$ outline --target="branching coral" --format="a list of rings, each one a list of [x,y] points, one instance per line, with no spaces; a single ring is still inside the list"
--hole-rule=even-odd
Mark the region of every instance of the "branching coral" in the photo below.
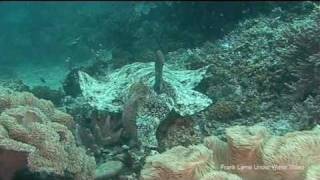
[[[35,98],[31,93],[21,93],[6,91],[7,92],[2,91],[1,98],[1,102],[2,112],[0,116],[0,127],[1,131],[0,140],[0,149],[4,151],[10,151],[18,154],[27,152],[27,166],[31,172],[44,172],[56,174],[58,176],[64,176],[68,173],[72,174],[75,179],[93,179],[94,177],[95,162],[94,158],[87,156],[85,150],[76,146],[74,137],[67,126],[71,125],[73,120],[71,116],[55,109],[51,102]]]
[[[288,12],[275,10],[275,12],[267,16],[261,16],[257,18],[251,18],[239,23],[236,28],[223,38],[210,45],[205,45],[201,48],[187,49],[168,54],[168,61],[174,61],[183,65],[204,63],[202,66],[213,64],[207,71],[206,77],[200,85],[202,90],[215,101],[226,100],[237,102],[237,105],[246,110],[251,110],[250,115],[263,108],[260,102],[273,100],[271,108],[276,108],[280,106],[291,108],[291,95],[295,96],[302,101],[309,95],[317,95],[319,80],[317,75],[318,71],[319,57],[319,8],[315,8],[311,7],[307,13],[298,14],[291,16],[286,13]],[[259,103],[251,108],[244,101],[253,100]],[[286,101],[284,94],[289,94],[290,90],[294,90],[290,96],[290,100]],[[196,60],[192,60],[192,56],[197,56]]]
[[[319,93],[319,79],[317,75],[319,72],[319,64],[320,30],[319,25],[320,16],[318,12],[320,7],[315,7],[307,17],[294,19],[292,23],[281,31],[279,34],[282,38],[277,41],[277,56],[281,57],[280,61],[281,67],[276,71],[282,71],[281,75],[285,77],[281,82],[286,81],[285,85],[286,84],[293,93],[297,101],[302,101],[310,95],[314,95],[315,93]],[[281,76],[277,77],[281,79]]]
[[[304,123],[302,127],[302,128],[307,129],[305,128],[313,127],[318,124],[320,124],[320,95],[318,95],[315,97],[309,96],[304,102],[297,104],[293,107],[293,110],[296,116],[302,120],[300,121]]]

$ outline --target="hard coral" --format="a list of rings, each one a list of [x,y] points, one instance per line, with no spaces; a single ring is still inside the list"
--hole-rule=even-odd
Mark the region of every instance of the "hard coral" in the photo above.
[[[306,129],[309,127],[313,127],[318,124],[320,124],[320,95],[318,95],[314,97],[310,96],[304,101],[301,103],[296,104],[293,108],[294,111],[296,116],[302,120],[303,123],[304,121],[304,127],[302,128]]]
[[[210,119],[212,118],[216,120],[225,121],[229,121],[239,117],[239,113],[237,111],[237,107],[235,104],[235,103],[228,101],[220,101],[216,103],[209,107],[208,118]]]
[[[159,127],[157,138],[159,139],[160,146],[158,146],[162,149],[169,149],[174,147],[175,146],[181,145],[186,147],[190,145],[194,145],[200,143],[201,139],[201,134],[198,130],[197,132],[196,124],[193,120],[188,118],[179,117],[177,118],[169,118],[165,120],[169,123],[162,123],[164,124]]]
[[[320,38],[320,25],[319,27],[320,16],[318,12],[319,10],[317,7],[309,16],[308,18],[296,20],[295,25],[288,28],[282,34],[285,40],[279,42],[281,48],[279,48],[279,55],[283,60],[283,65],[286,72],[283,72],[290,75],[292,77],[286,83],[295,96],[296,100],[301,101],[305,100],[309,95],[319,94],[320,88],[319,86],[320,80],[318,75],[320,71],[320,54],[319,50]]]
[[[31,93],[21,93],[8,91],[4,92],[2,90],[0,107],[2,107],[2,112],[0,116],[0,127],[1,131],[0,140],[0,149],[4,151],[11,151],[15,153],[22,153],[27,152],[27,166],[30,171],[35,172],[44,172],[56,174],[58,176],[64,176],[67,174],[72,174],[76,180],[77,179],[89,180],[94,178],[95,159],[86,155],[85,150],[76,146],[74,137],[68,127],[73,121],[72,117],[60,111],[56,110],[51,102],[35,98]],[[17,171],[21,168],[17,166],[13,171]],[[0,169],[4,168],[0,164]]]

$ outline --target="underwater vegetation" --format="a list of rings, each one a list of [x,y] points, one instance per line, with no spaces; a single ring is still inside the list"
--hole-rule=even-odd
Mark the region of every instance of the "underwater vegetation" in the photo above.
[[[80,2],[47,2],[0,3],[0,117],[0,180],[51,180],[237,180],[320,180],[320,5],[315,2],[304,1],[291,3],[271,2]]]

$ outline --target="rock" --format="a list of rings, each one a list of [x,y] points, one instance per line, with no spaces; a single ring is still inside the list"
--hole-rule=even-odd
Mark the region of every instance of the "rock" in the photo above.
[[[107,179],[115,176],[119,174],[119,173],[123,168],[123,163],[119,161],[108,161],[98,166],[95,172],[96,177],[95,180],[107,180]]]

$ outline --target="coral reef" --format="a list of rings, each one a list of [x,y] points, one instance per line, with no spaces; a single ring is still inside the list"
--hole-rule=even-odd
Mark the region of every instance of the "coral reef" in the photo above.
[[[196,69],[210,65],[207,70],[204,78],[195,89],[211,98],[213,102],[209,107],[204,110],[205,117],[200,117],[203,129],[209,134],[213,134],[225,139],[225,128],[235,125],[251,125],[265,121],[265,125],[271,128],[273,134],[283,134],[295,130],[312,129],[317,122],[312,118],[304,121],[305,117],[299,116],[294,107],[303,105],[306,99],[315,98],[319,93],[319,83],[317,78],[319,41],[319,7],[314,3],[305,3],[309,5],[303,13],[289,12],[279,8],[275,8],[272,14],[247,19],[239,23],[236,28],[222,38],[213,43],[207,42],[201,47],[190,49],[182,49],[166,54],[167,62],[188,69]],[[309,108],[303,113],[310,113]]]
[[[7,80],[0,80],[0,87],[5,88],[6,88],[16,91],[30,91],[30,90],[29,86],[25,85],[22,80],[14,79],[15,80],[9,79],[5,79]]]
[[[299,179],[316,179],[320,177],[316,170],[320,163],[318,150],[320,143],[319,133],[320,128],[319,126],[310,131],[298,131],[287,134],[283,136],[272,136],[265,127],[259,126],[253,126],[249,127],[241,126],[235,126],[227,129],[228,142],[226,143],[213,136],[205,138],[204,145],[190,146],[188,148],[179,146],[173,148],[161,154],[151,156],[147,157],[146,163],[141,174],[141,179],[148,180],[154,180],[169,179],[173,180],[186,179],[210,179],[209,176],[217,177],[222,176],[226,179],[233,177],[236,179],[256,180],[254,179],[271,180],[282,179],[286,180]]]
[[[206,180],[213,179],[239,180],[243,179],[234,174],[218,170],[218,165],[212,160],[213,156],[217,156],[213,151],[209,149],[204,145],[200,144],[200,145],[185,147],[177,146],[161,154],[156,155],[147,157],[146,163],[141,173],[141,180],[160,180],[164,179],[169,180]]]
[[[45,172],[50,174],[54,174],[58,176],[66,176],[71,173],[75,180],[76,179],[94,179],[95,159],[87,155],[84,149],[76,146],[74,137],[68,128],[73,127],[73,120],[71,116],[60,111],[54,108],[53,104],[49,101],[38,99],[36,97],[29,93],[24,92],[20,93],[2,89],[0,97],[0,104],[1,108],[0,123],[1,130],[0,143],[1,150],[19,154],[22,153],[21,155],[17,155],[17,158],[25,154],[27,161],[19,163],[25,163],[30,171],[35,172]],[[14,169],[17,171],[21,169]],[[20,166],[15,167],[19,168]]]
[[[65,95],[64,94],[61,90],[54,90],[49,88],[51,87],[45,86],[36,86],[31,88],[30,92],[36,96],[37,98],[46,99],[44,100],[49,100],[54,103],[55,106],[61,106],[62,104],[62,99],[63,99]]]
[[[304,122],[301,126],[302,128],[307,129],[311,127],[313,127],[320,123],[320,95],[318,95],[314,97],[310,96],[304,101],[301,103],[297,104],[293,107],[293,111],[294,111],[296,116],[301,119],[302,122]]]
[[[269,145],[273,140],[285,146],[291,144],[283,139],[295,136],[286,133],[291,132],[295,135],[297,130],[309,130],[319,123],[319,80],[318,75],[319,14],[313,3],[309,3],[308,10],[289,12],[277,7],[269,14],[247,19],[239,23],[233,31],[213,43],[207,42],[201,47],[190,49],[181,49],[166,54],[163,72],[164,90],[161,94],[154,93],[154,63],[131,63],[132,61],[145,62],[155,61],[157,57],[150,49],[146,49],[144,53],[140,53],[141,59],[134,57],[133,53],[123,49],[115,48],[110,63],[119,68],[102,76],[97,76],[85,71],[76,74],[80,81],[78,85],[82,94],[90,104],[91,108],[103,111],[122,113],[121,122],[124,127],[122,133],[124,137],[138,141],[144,146],[153,147],[158,146],[157,150],[161,151],[178,145],[189,146],[201,141],[203,134],[216,136],[205,139],[204,143],[208,149],[213,151],[212,161],[216,164],[215,169],[204,174],[202,179],[214,179],[220,176],[232,179],[251,179],[267,177],[276,177],[278,172],[282,178],[290,178],[282,171],[273,172],[269,170],[252,171],[248,170],[223,172],[226,170],[217,168],[223,165],[237,163],[244,166],[249,165],[268,166],[278,162],[269,159],[264,153],[273,152],[267,148],[281,149],[279,144]],[[196,102],[189,99],[190,91],[185,92],[186,81],[181,77],[196,77],[192,74],[179,72],[198,72],[199,81],[192,83],[192,91],[203,94],[206,98],[211,99],[210,103],[192,112],[181,108],[195,109],[190,105],[184,103],[180,106],[176,97],[181,95],[183,101]],[[133,169],[134,174],[139,174],[139,169],[143,163],[144,157],[149,151],[131,153],[135,150],[130,149],[130,155],[114,148],[108,147],[108,151],[119,152],[128,156],[124,162]],[[300,179],[317,177],[318,162],[313,165],[306,164],[306,169],[302,172],[291,172],[295,176]],[[98,139],[92,129],[81,132],[89,135],[85,140],[94,142]],[[170,119],[168,114],[173,110],[182,117]],[[96,142],[97,149],[102,152],[107,151]],[[90,122],[104,126],[92,117]],[[116,133],[119,128],[111,128],[110,132]],[[256,124],[265,128],[247,127]],[[121,137],[120,143],[128,144]],[[288,150],[282,150],[282,154],[286,154]],[[297,140],[289,139],[293,144]],[[297,162],[300,166],[305,162]],[[112,155],[106,155],[113,160]],[[300,157],[289,155],[296,159]],[[242,125],[236,129],[235,125]],[[165,124],[167,120],[172,122]],[[162,48],[156,47],[165,52]],[[140,154],[135,157],[135,153]],[[164,93],[167,97],[163,98]]]
[[[98,3],[90,7],[72,6],[49,9],[44,5],[32,14],[21,9],[23,15],[14,17],[12,9],[0,11],[5,17],[0,40],[9,40],[20,47],[32,44],[29,37],[40,40],[31,48],[32,57],[27,57],[30,48],[9,48],[3,44],[3,55],[0,59],[14,61],[11,66],[20,66],[17,70],[8,68],[5,62],[0,71],[0,110],[0,179],[11,179],[16,176],[25,179],[40,176],[44,179],[137,179],[140,174],[142,180],[199,180],[220,179],[273,180],[320,179],[319,145],[320,101],[320,54],[319,50],[320,38],[320,5],[314,2],[288,3],[216,3],[212,5],[208,3],[131,3],[119,5],[114,2],[109,7]],[[62,77],[69,71],[63,83],[64,92],[52,90],[41,85],[53,86],[47,74]],[[23,38],[22,31],[11,31],[22,22],[29,35]],[[41,86],[30,88],[14,78],[20,77],[28,83]],[[41,67],[43,74],[39,79],[37,68],[43,58],[45,63]],[[74,13],[64,20],[71,23],[57,23],[68,12]],[[23,65],[18,63],[21,58],[31,60]],[[42,67],[54,65],[56,60],[61,66],[54,68]],[[52,22],[45,19],[50,14],[55,14]],[[34,93],[18,93],[7,89]],[[51,46],[38,46],[44,43]],[[34,73],[28,74],[26,69]],[[41,20],[40,26],[36,20]],[[88,156],[85,151],[94,157]]]
[[[200,129],[197,126],[197,124],[193,119],[189,118],[178,117],[171,115],[174,117],[168,117],[160,126],[157,132],[157,137],[159,141],[159,147],[160,151],[169,149],[179,145],[187,147],[188,146],[197,144],[201,142],[202,136]]]
[[[144,180],[162,180],[160,179],[175,180],[181,179],[188,180],[193,180],[200,179],[204,175],[203,173],[210,170],[215,168],[214,162],[209,161],[212,157],[212,151],[207,148],[203,145],[199,145],[195,146],[191,146],[188,148],[181,146],[177,146],[169,150],[164,153],[148,157],[147,158],[144,168],[141,173],[141,179]]]
[[[298,19],[293,23],[297,26],[289,26],[286,30],[282,32],[283,39],[279,43],[279,47],[278,51],[279,55],[283,60],[283,66],[287,66],[286,68],[282,68],[286,71],[282,73],[290,73],[290,80],[286,82],[287,86],[291,90],[295,97],[295,100],[301,101],[305,100],[309,95],[314,96],[315,94],[319,94],[319,85],[320,81],[318,75],[320,70],[319,66],[320,60],[319,43],[320,45],[320,26],[319,28],[320,15],[316,12],[320,10],[316,8],[314,13],[311,13],[307,19]]]
[[[213,105],[210,106],[208,112],[208,119],[212,118],[216,120],[223,121],[230,121],[239,117],[240,116],[236,106],[233,102],[225,101],[220,101],[218,102],[217,102]]]
[[[283,136],[270,136],[266,128],[257,126],[250,127],[236,126],[227,130],[229,150],[231,159],[230,164],[239,164],[253,166],[257,168],[259,167],[262,169],[248,169],[246,170],[238,169],[237,175],[238,174],[247,179],[254,179],[258,178],[263,179],[275,179],[279,178],[286,179],[304,179],[306,173],[311,165],[320,164],[317,151],[319,144],[319,127],[314,128],[312,131],[298,131],[287,134]]]

